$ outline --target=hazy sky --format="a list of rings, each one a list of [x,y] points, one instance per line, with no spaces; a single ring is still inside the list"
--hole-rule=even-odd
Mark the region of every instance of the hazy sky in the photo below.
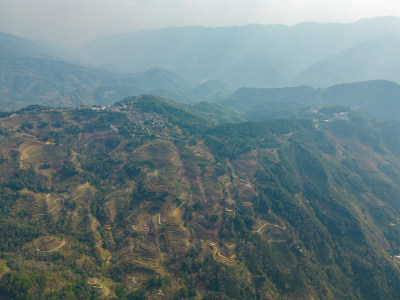
[[[96,37],[109,34],[134,32],[139,30],[173,26],[199,25],[212,26],[242,25],[251,23],[270,24],[283,24],[292,25],[300,22],[311,21],[324,23],[329,22],[351,22],[363,18],[391,15],[400,16],[400,0],[0,0],[0,31],[12,33],[28,37],[49,40],[62,45],[74,47]]]

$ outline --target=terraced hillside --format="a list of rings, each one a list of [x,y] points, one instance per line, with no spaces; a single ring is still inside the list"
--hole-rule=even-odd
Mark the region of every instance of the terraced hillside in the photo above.
[[[70,109],[31,107],[0,119],[0,280],[1,292],[14,298],[87,299],[91,298],[152,299],[396,299],[400,288],[400,273],[396,256],[400,253],[400,171],[400,145],[397,141],[399,123],[378,121],[350,112],[343,118],[304,120],[277,120],[216,126],[181,109],[178,105],[164,99],[146,96],[129,98],[113,106]]]

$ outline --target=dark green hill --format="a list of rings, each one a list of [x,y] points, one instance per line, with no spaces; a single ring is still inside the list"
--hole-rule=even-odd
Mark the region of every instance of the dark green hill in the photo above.
[[[207,119],[213,120],[218,123],[228,123],[246,121],[237,111],[230,108],[226,106],[214,103],[204,102],[199,102],[197,103],[190,104],[186,106],[187,110],[192,112]]]
[[[321,98],[323,105],[343,105],[364,110],[378,118],[396,119],[400,119],[400,86],[393,82],[381,80],[374,81],[370,81],[338,85],[330,87],[325,93],[322,89]]]
[[[268,118],[287,117],[292,117],[311,106],[318,107],[339,105],[343,105],[355,109],[363,110],[378,118],[387,119],[400,119],[400,86],[393,82],[382,80],[375,80],[373,81],[357,82],[337,85],[324,89],[314,89],[310,87],[302,87],[271,89],[263,89],[241,88],[227,98],[217,102],[243,112],[248,120],[259,120]]]
[[[218,102],[220,102],[226,105],[229,105],[241,111],[245,111],[252,107],[266,103],[271,102],[295,102],[303,104],[313,103],[318,94],[317,90],[306,86],[300,87],[276,88],[265,89],[259,88],[240,88],[227,98]]]
[[[170,299],[186,298],[229,299],[397,299],[400,292],[399,254],[400,250],[400,156],[399,121],[378,121],[339,107],[320,110],[320,114],[312,119],[293,119],[214,125],[186,111],[184,105],[153,96],[129,97],[110,107],[103,106],[57,109],[41,106],[32,106],[0,118],[0,235],[0,292],[12,298],[99,299],[128,298],[139,299],[163,297]],[[199,109],[207,111],[209,104],[199,104]]]

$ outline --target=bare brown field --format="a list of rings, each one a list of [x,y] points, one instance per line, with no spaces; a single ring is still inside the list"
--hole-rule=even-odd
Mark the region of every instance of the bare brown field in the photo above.
[[[21,168],[26,168],[31,165],[38,167],[44,163],[53,164],[58,162],[66,158],[67,153],[64,147],[51,144],[45,144],[47,143],[35,140],[28,140],[19,146],[20,158],[20,162]]]

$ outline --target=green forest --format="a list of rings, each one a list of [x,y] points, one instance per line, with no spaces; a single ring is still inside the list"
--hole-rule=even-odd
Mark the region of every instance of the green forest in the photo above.
[[[317,118],[295,118],[235,123],[225,123],[221,112],[219,123],[174,102],[153,96],[130,97],[107,108],[87,107],[68,109],[32,106],[0,117],[0,245],[0,295],[14,299],[361,299],[397,299],[400,292],[400,274],[398,270],[400,247],[400,171],[400,144],[396,137],[400,124],[396,121],[381,121],[343,107],[325,108]],[[347,118],[336,118],[343,111]]]

